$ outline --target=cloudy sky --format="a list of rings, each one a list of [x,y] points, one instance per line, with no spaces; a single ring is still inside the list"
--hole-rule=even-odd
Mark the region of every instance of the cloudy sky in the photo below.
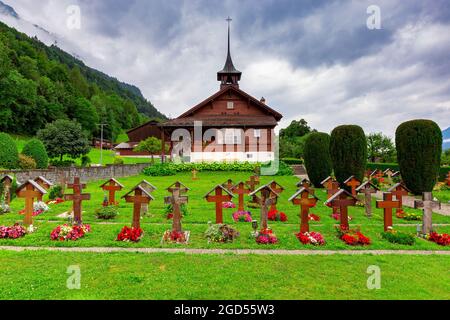
[[[383,1],[257,0],[234,1],[230,0],[187,1],[119,0],[2,0],[13,6],[22,18],[39,25],[61,37],[60,45],[69,52],[77,54],[89,65],[139,87],[145,96],[163,113],[175,117],[217,91],[216,72],[224,66],[226,52],[226,16],[232,16],[232,55],[236,67],[243,72],[241,88],[257,98],[264,96],[270,106],[285,115],[281,128],[295,119],[305,118],[314,128],[328,132],[340,124],[359,124],[368,132],[382,132],[393,136],[398,123],[415,118],[428,118],[437,121],[443,130],[450,126],[450,12],[448,1],[394,0]],[[81,28],[76,30],[66,27],[69,16],[66,9],[71,5],[78,5],[81,10]],[[381,11],[381,29],[368,29],[367,24],[369,5],[377,5]]]

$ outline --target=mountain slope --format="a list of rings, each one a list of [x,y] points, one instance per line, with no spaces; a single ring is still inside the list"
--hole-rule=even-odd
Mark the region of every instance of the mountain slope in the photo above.
[[[19,16],[15,10],[10,6],[6,4],[1,1],[0,2],[0,14],[7,16],[10,16],[14,18],[19,19]]]

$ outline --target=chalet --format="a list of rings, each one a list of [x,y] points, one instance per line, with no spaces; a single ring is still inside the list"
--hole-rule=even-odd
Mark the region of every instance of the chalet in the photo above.
[[[186,161],[194,162],[209,161],[236,161],[263,162],[273,160],[275,156],[275,134],[274,130],[278,123],[282,119],[282,115],[267,105],[265,98],[257,99],[240,89],[239,82],[243,74],[236,69],[232,60],[230,49],[230,24],[228,30],[228,52],[224,68],[217,73],[217,79],[220,83],[220,90],[176,118],[162,123],[150,122],[127,132],[131,142],[117,146],[117,151],[123,155],[131,155],[133,149],[140,141],[152,136],[157,137],[162,140],[162,145],[170,146],[169,153],[170,158],[181,157]],[[162,158],[166,158],[166,152],[162,149]]]

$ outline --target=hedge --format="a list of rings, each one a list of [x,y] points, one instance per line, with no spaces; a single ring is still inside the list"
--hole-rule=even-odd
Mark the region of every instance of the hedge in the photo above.
[[[431,192],[435,186],[440,169],[440,163],[442,151],[442,134],[441,130],[437,124],[430,120],[413,120],[402,123],[396,130],[396,140],[397,156],[403,181],[410,190],[415,194],[420,194],[424,192]]]
[[[332,171],[332,163],[330,155],[330,136],[326,133],[322,133],[316,132],[310,134],[306,140],[304,150],[305,166],[308,173],[308,177],[315,187],[322,188],[321,183],[324,179],[331,175]]]
[[[17,169],[19,164],[19,155],[17,147],[14,140],[6,133],[0,133],[0,168],[11,169]]]
[[[302,165],[304,164],[304,160],[303,159],[291,158],[282,158],[281,161],[289,165]]]
[[[46,169],[48,166],[49,159],[44,145],[40,140],[36,139],[32,139],[27,142],[22,151],[22,155],[23,154],[29,157],[33,158],[36,163],[36,167],[39,169]]]

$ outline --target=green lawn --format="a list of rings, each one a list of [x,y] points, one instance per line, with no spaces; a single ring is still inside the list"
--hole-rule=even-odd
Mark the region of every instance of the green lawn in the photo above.
[[[180,180],[190,187],[188,208],[190,213],[183,219],[183,228],[191,232],[190,248],[261,248],[249,235],[251,231],[251,223],[235,223],[232,218],[233,209],[224,209],[224,220],[238,229],[242,235],[232,244],[208,244],[203,235],[207,227],[208,221],[215,221],[214,203],[207,203],[203,197],[214,186],[225,181],[231,177],[234,181],[247,180],[249,175],[245,173],[199,173],[200,180],[193,181],[188,173],[172,177],[153,177],[139,176],[119,179],[126,187],[121,196],[143,179],[147,179],[159,189],[154,193],[155,199],[150,205],[150,212],[142,221],[142,226],[146,234],[143,240],[137,244],[120,243],[115,241],[116,236],[124,225],[130,225],[132,218],[132,205],[120,200],[119,215],[115,220],[104,223],[95,217],[94,211],[101,206],[104,194],[99,187],[101,181],[90,182],[86,191],[92,195],[91,200],[83,203],[83,221],[92,225],[92,232],[78,242],[52,242],[48,236],[54,227],[67,221],[56,216],[71,209],[71,202],[51,206],[51,211],[34,219],[37,232],[17,240],[0,240],[0,245],[41,246],[80,246],[91,247],[95,246],[118,247],[176,247],[176,245],[160,244],[161,238],[164,231],[171,228],[171,222],[166,219],[164,212],[164,197],[168,195],[166,188],[176,180]],[[309,249],[313,250],[336,249],[349,249],[346,245],[336,237],[334,229],[337,222],[330,217],[331,209],[325,206],[326,196],[324,190],[317,190],[317,195],[320,199],[318,206],[311,211],[320,216],[321,222],[311,222],[311,230],[322,232],[327,242],[326,246],[314,247],[301,245],[294,235],[299,229],[299,207],[293,205],[287,200],[296,190],[295,185],[298,180],[294,177],[276,177],[277,181],[286,188],[279,201],[278,208],[287,214],[289,222],[269,222],[280,241],[278,245],[263,247],[269,249]],[[352,249],[379,249],[450,250],[450,247],[443,247],[419,238],[414,246],[395,245],[383,240],[380,235],[383,230],[382,211],[375,209],[374,215],[370,220],[365,216],[363,208],[353,207],[348,210],[352,217],[351,226],[355,227],[360,226],[363,233],[370,237],[374,243],[367,247],[356,247]],[[23,218],[16,213],[23,209],[24,203],[22,199],[16,199],[12,204],[13,212],[0,217],[0,225],[10,225]],[[415,234],[417,222],[410,222],[394,218],[395,228]],[[433,219],[435,224],[450,224],[450,217],[434,215]],[[437,226],[436,231],[450,233],[450,226]],[[259,210],[251,209],[253,216],[259,220]],[[418,210],[406,209],[407,212],[422,213]],[[269,182],[272,178],[262,177],[263,182]]]
[[[277,300],[282,299],[437,299],[449,300],[450,296],[449,256],[374,256],[370,255],[356,256],[266,256],[157,254],[118,253],[108,254],[45,252],[14,252],[0,251],[0,299],[200,299],[236,300],[257,299]],[[66,285],[69,275],[67,271],[70,266],[78,266],[81,274],[81,290],[69,290]],[[369,266],[380,267],[381,277],[380,289],[368,289],[367,282],[370,275],[367,271]]]

